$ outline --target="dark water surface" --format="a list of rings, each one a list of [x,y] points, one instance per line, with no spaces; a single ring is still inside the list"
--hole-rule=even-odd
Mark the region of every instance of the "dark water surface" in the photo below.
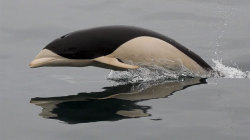
[[[38,140],[51,139],[65,140],[72,139],[105,139],[110,140],[141,139],[145,140],[160,139],[192,140],[196,139],[209,140],[213,139],[228,140],[250,140],[250,82],[249,78],[250,62],[250,20],[249,16],[250,1],[246,0],[237,1],[231,0],[212,0],[208,1],[196,0],[136,1],[129,0],[125,1],[119,0],[68,1],[64,0],[59,1],[51,0],[36,1],[26,0],[1,0],[0,8],[0,62],[1,66],[0,75],[0,140],[21,140],[34,139]],[[69,32],[80,29],[106,25],[118,25],[116,24],[131,25],[152,29],[173,38],[198,54],[212,66],[224,74],[228,78],[214,78],[202,79],[196,78],[177,81],[151,82],[134,84],[130,83],[119,85],[107,80],[108,70],[93,67],[77,68],[49,68],[29,69],[28,64],[45,45],[54,39]],[[211,60],[222,60],[223,64],[218,65]]]

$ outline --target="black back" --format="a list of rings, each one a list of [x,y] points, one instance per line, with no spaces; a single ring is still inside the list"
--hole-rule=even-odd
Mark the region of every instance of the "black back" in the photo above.
[[[119,46],[128,41],[134,38],[142,36],[148,36],[158,38],[165,41],[174,46],[181,51],[191,58],[204,68],[210,70],[212,69],[204,60],[194,53],[172,39],[167,37],[163,35],[150,30],[145,29],[131,26],[104,26],[106,27],[101,27],[83,30],[78,31],[67,34],[55,40],[46,46],[44,49],[48,49],[56,53],[61,56],[71,59],[91,59],[109,54],[116,50]]]

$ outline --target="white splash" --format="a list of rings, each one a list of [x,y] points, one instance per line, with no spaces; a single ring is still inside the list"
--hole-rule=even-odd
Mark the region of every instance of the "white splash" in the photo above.
[[[136,70],[120,71],[115,71],[111,70],[107,77],[107,79],[115,82],[122,83],[134,83],[153,82],[174,81],[181,81],[189,77],[214,78],[220,78],[218,77],[229,78],[250,78],[250,72],[246,71],[246,72],[241,71],[240,69],[223,65],[221,61],[212,59],[214,65],[213,67],[214,71],[208,75],[203,76],[199,75],[195,75],[184,70],[182,71],[176,72],[160,67],[156,66],[148,67],[140,67],[140,68]]]
[[[155,82],[166,81],[180,80],[184,78],[182,77],[193,77],[190,75],[192,74],[185,71],[179,72],[178,73],[161,67],[155,66],[151,66],[153,67],[140,67],[140,68],[136,70],[120,71],[115,71],[111,70],[107,77],[107,79],[113,81],[122,83],[131,83],[148,82]]]
[[[215,71],[214,76],[217,77],[232,78],[250,78],[250,72],[248,71],[244,72],[242,71],[238,68],[237,68],[226,66],[222,64],[222,60],[216,60],[212,59],[212,60],[215,65],[213,68]]]

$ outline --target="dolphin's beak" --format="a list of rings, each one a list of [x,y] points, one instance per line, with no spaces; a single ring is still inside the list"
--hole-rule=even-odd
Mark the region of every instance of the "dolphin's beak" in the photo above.
[[[36,58],[38,59],[34,59],[29,65],[30,68],[35,68],[39,67],[46,66],[51,62],[56,59],[54,58]]]
[[[29,65],[30,68],[35,68],[45,66],[50,66],[52,65],[53,67],[53,63],[58,60],[60,56],[58,56],[58,55],[54,53],[49,50],[45,49],[41,50],[35,58]]]
[[[92,60],[88,59],[78,59],[80,60],[75,59],[71,59],[65,58],[47,49],[44,49],[39,52],[39,53],[35,58],[29,65],[30,68],[34,68],[46,66],[52,67],[57,66],[71,66],[78,67],[89,66],[90,63],[92,63]]]

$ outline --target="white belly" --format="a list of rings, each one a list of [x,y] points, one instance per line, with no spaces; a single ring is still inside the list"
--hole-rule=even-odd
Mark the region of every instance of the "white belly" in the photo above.
[[[118,49],[113,52],[110,56],[121,59],[122,61],[126,63],[133,64],[141,66],[151,66],[155,65],[163,67],[169,69],[177,71],[182,69],[185,68],[196,74],[205,74],[208,72],[205,70],[197,63],[192,59],[182,52],[170,44],[162,40],[156,38],[145,36],[141,36],[143,37],[138,37],[128,41],[121,45]]]

